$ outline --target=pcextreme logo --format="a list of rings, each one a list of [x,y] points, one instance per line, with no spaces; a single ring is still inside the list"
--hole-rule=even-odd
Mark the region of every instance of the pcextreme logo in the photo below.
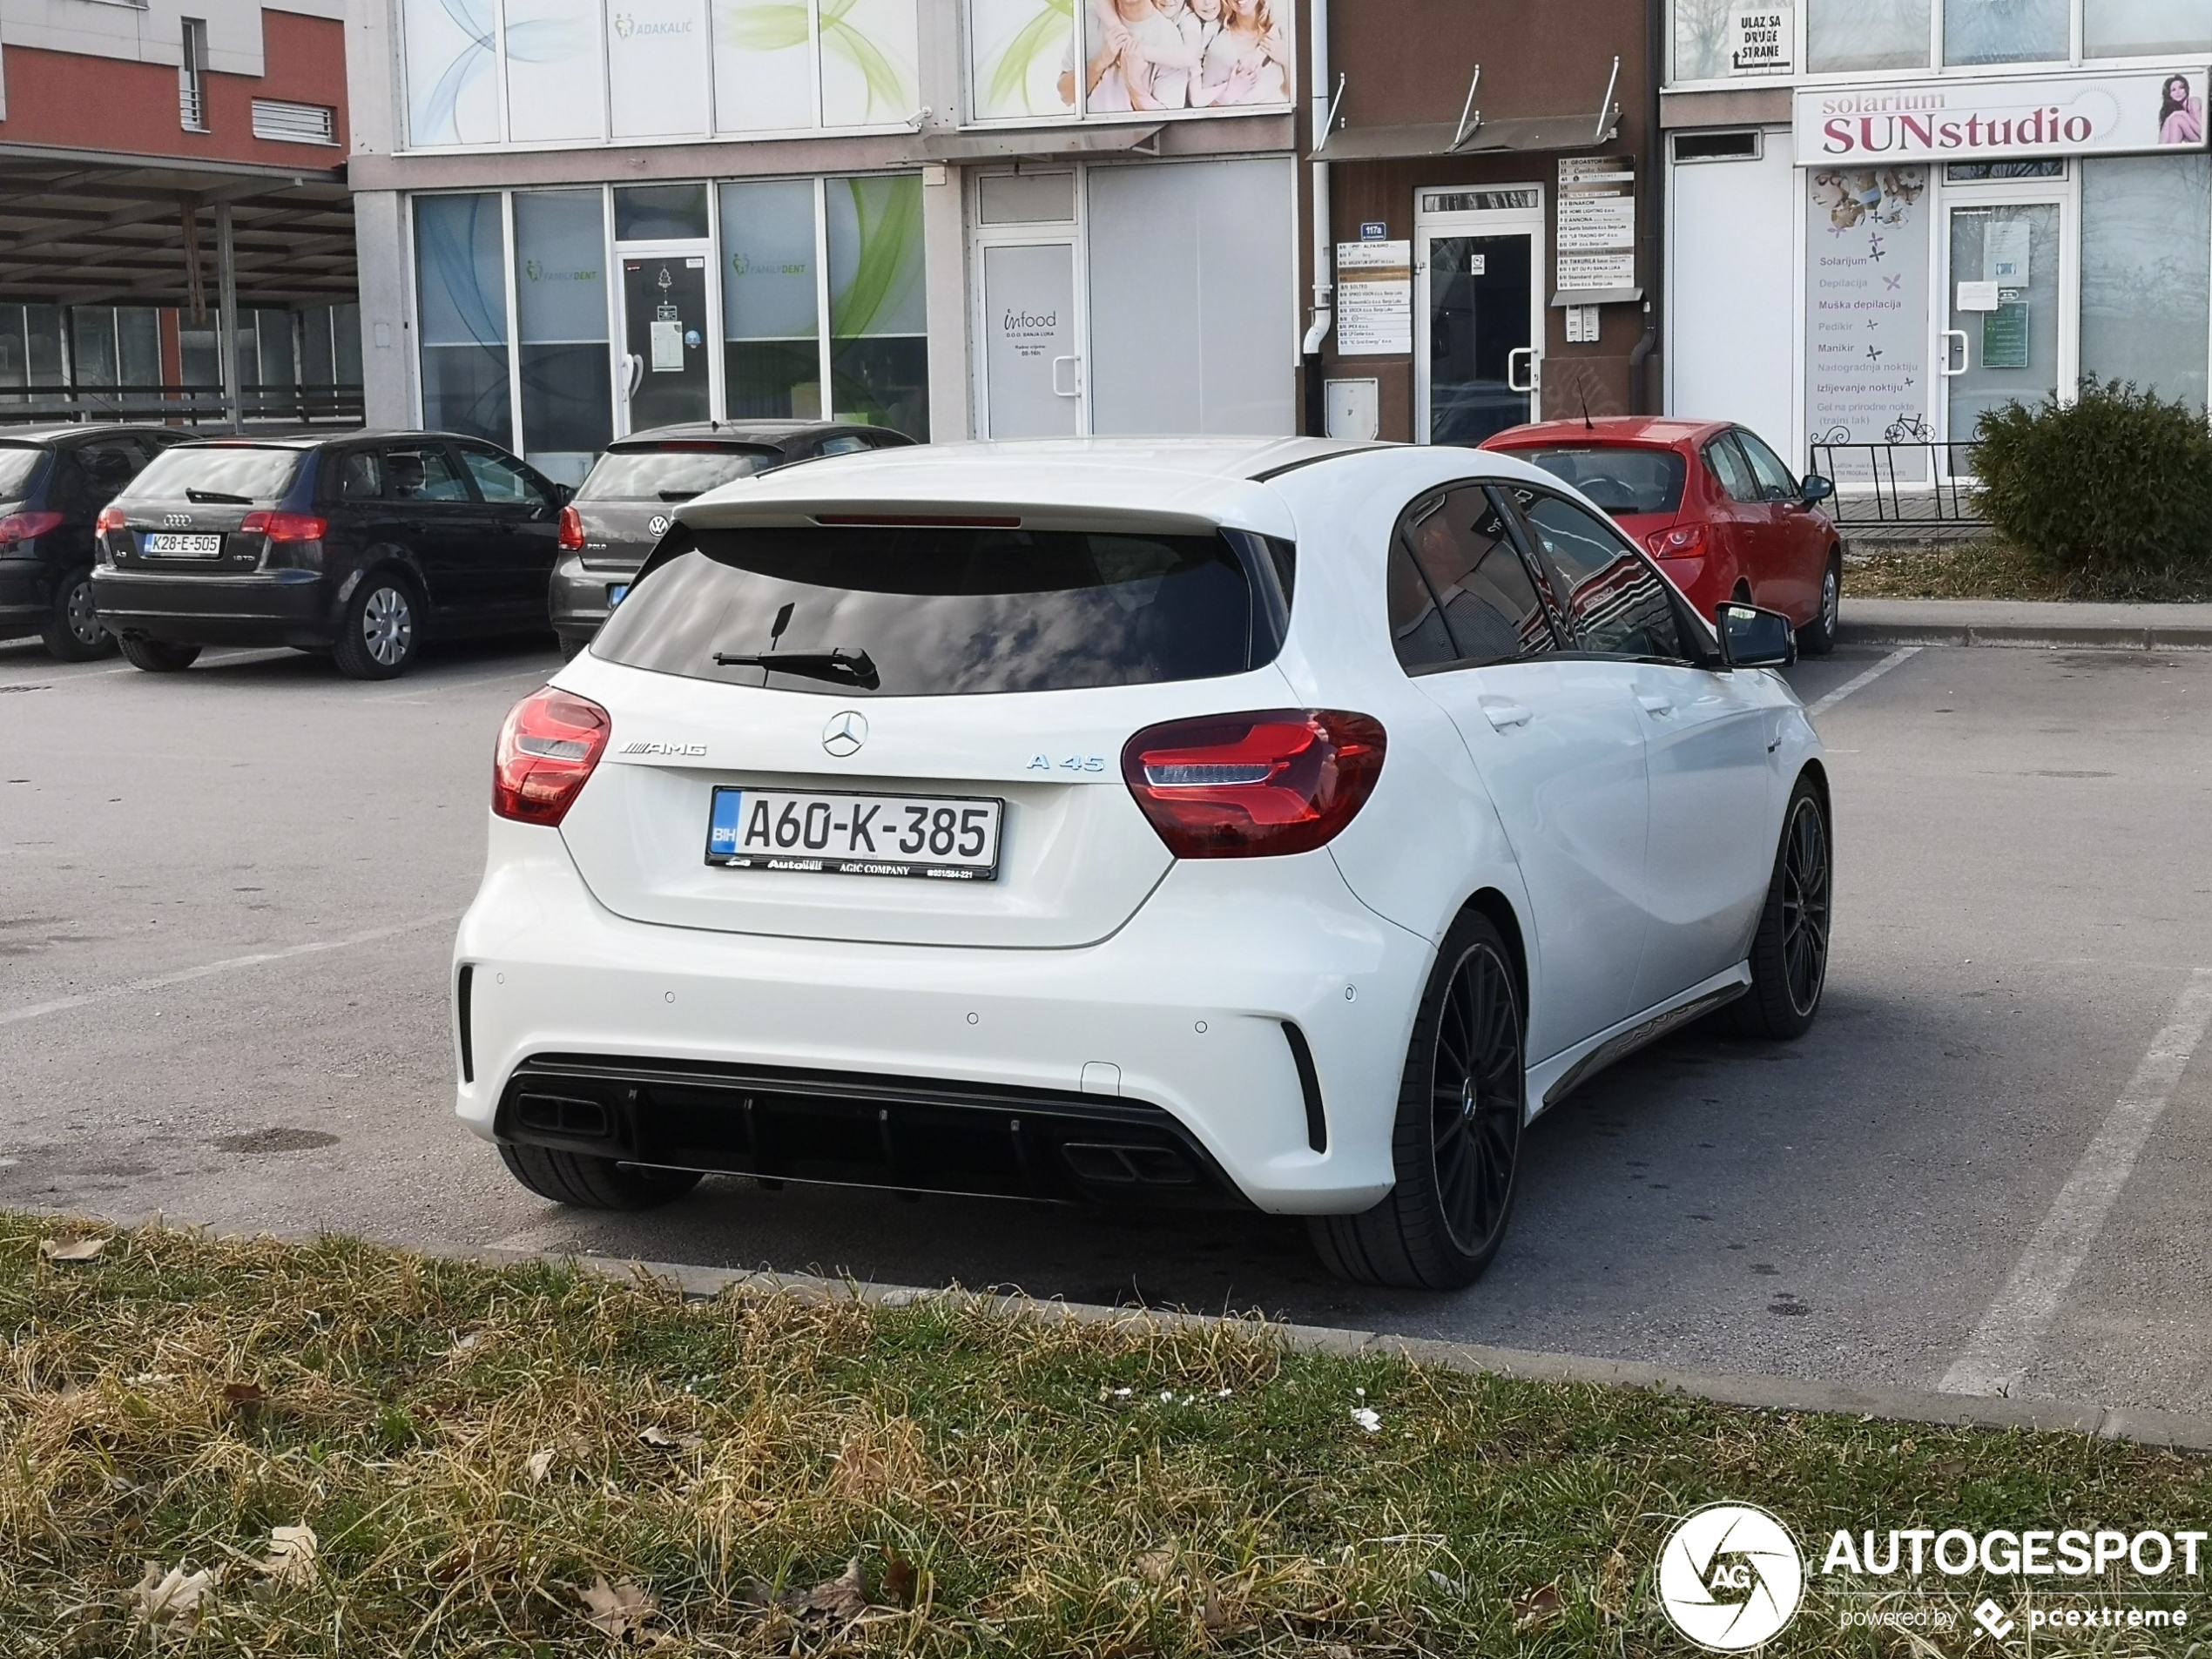
[[[1753,1506],[1717,1502],[1696,1511],[1679,1522],[1662,1546],[1658,1566],[1658,1595],[1668,1618],[1683,1635],[1708,1652],[1737,1653],[1763,1646],[1787,1627],[1798,1609],[1804,1589],[1804,1557],[1788,1528],[1773,1514]]]

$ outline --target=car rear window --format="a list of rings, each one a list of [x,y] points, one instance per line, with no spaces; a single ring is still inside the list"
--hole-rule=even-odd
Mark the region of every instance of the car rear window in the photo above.
[[[291,448],[226,446],[188,446],[169,449],[153,460],[126,490],[130,497],[143,499],[192,499],[196,491],[201,499],[219,501],[226,497],[252,503],[280,499],[293,481],[302,455]]]
[[[645,501],[682,502],[729,482],[764,470],[783,459],[775,452],[700,448],[651,450],[614,450],[603,454],[577,492],[578,500]]]
[[[1576,488],[1607,512],[1617,515],[1672,514],[1680,509],[1686,473],[1684,458],[1672,449],[1643,447],[1580,445],[1544,448],[1516,448],[1508,452],[1544,469]]]
[[[0,501],[18,501],[28,494],[46,451],[32,445],[0,445]]]
[[[930,526],[763,528],[678,532],[693,544],[667,543],[594,643],[594,654],[623,664],[691,678],[844,697],[981,694],[1113,686],[1200,679],[1242,673],[1272,660],[1282,641],[1289,549],[1238,531],[1190,535]],[[715,661],[721,655],[866,653],[868,674],[828,676]]]

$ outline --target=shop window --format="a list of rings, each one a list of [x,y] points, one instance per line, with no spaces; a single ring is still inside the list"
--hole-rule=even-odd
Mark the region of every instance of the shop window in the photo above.
[[[1806,67],[1813,73],[1845,72],[1929,67],[1933,24],[1930,0],[1806,0]]]
[[[726,407],[730,418],[820,418],[822,408],[815,223],[815,186],[812,180],[778,180],[723,185],[720,188],[720,241]]]
[[[2063,158],[2047,158],[2021,160],[1983,162],[1954,162],[1946,164],[1945,181],[1951,184],[2038,179],[2061,179],[2067,176],[2067,160]]]
[[[699,183],[621,188],[614,190],[617,241],[632,242],[705,239],[709,233],[706,185]]]
[[[2091,57],[2116,57],[2212,50],[2212,9],[2202,0],[2084,0],[2085,53]]]
[[[523,453],[542,473],[562,482],[580,483],[596,454],[611,439],[611,390],[604,211],[600,190],[517,192],[514,198],[517,327]]]
[[[711,51],[707,50],[708,19],[704,0],[624,0],[607,8],[605,61],[611,134],[616,139],[701,135],[709,130]]]
[[[978,182],[978,210],[980,221],[986,225],[1071,222],[1075,218],[1075,176],[1073,172],[984,174]]]
[[[2070,54],[2070,0],[1944,0],[1944,59],[1947,65],[1973,65],[2067,60]]]
[[[1723,78],[1730,73],[1730,41],[1732,13],[1737,9],[1728,0],[1676,0],[1675,9],[1673,78],[1679,83]]]
[[[597,0],[504,0],[502,20],[509,138],[517,142],[596,140],[605,137],[607,86],[599,47],[600,9]]]
[[[791,130],[813,126],[845,127],[908,121],[920,105],[916,0],[711,0],[717,129],[725,132]]]
[[[401,20],[410,142],[423,146],[494,144],[501,138],[498,90],[494,73],[493,0],[405,0]]]
[[[830,292],[831,416],[890,426],[922,441],[927,438],[927,347],[923,270],[921,185],[919,177],[830,179],[825,187]]]
[[[500,197],[488,194],[417,197],[414,206],[420,361],[423,416],[427,427],[479,435],[505,446],[511,442],[504,246]]]
[[[78,387],[112,388],[118,382],[113,307],[84,306],[71,308],[71,351],[73,384]]]
[[[2209,316],[2212,316],[2212,158],[2202,153],[2087,159],[2082,163],[2080,366],[2087,378],[2133,381],[2141,388],[2202,408],[2208,401]]]

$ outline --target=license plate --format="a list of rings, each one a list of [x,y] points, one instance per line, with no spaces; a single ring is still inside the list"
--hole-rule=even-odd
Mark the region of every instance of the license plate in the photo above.
[[[620,604],[626,597],[630,590],[629,583],[610,584],[608,590],[608,603],[610,609]]]
[[[189,534],[155,532],[144,536],[143,550],[148,555],[179,556],[207,557],[220,556],[224,538],[219,534]]]
[[[708,864],[735,869],[974,880],[995,880],[1002,801],[994,799],[955,799],[719,787],[713,791],[706,855]]]

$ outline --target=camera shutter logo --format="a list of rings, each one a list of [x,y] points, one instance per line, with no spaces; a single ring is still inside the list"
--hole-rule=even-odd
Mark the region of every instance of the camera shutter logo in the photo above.
[[[1755,1649],[1769,1642],[1788,1626],[1803,1601],[1804,1558],[1788,1528],[1774,1515],[1752,1505],[1712,1504],[1692,1513],[1677,1525],[1661,1548],[1656,1587],[1663,1609],[1676,1629],[1696,1645],[1712,1652],[1734,1653]]]

